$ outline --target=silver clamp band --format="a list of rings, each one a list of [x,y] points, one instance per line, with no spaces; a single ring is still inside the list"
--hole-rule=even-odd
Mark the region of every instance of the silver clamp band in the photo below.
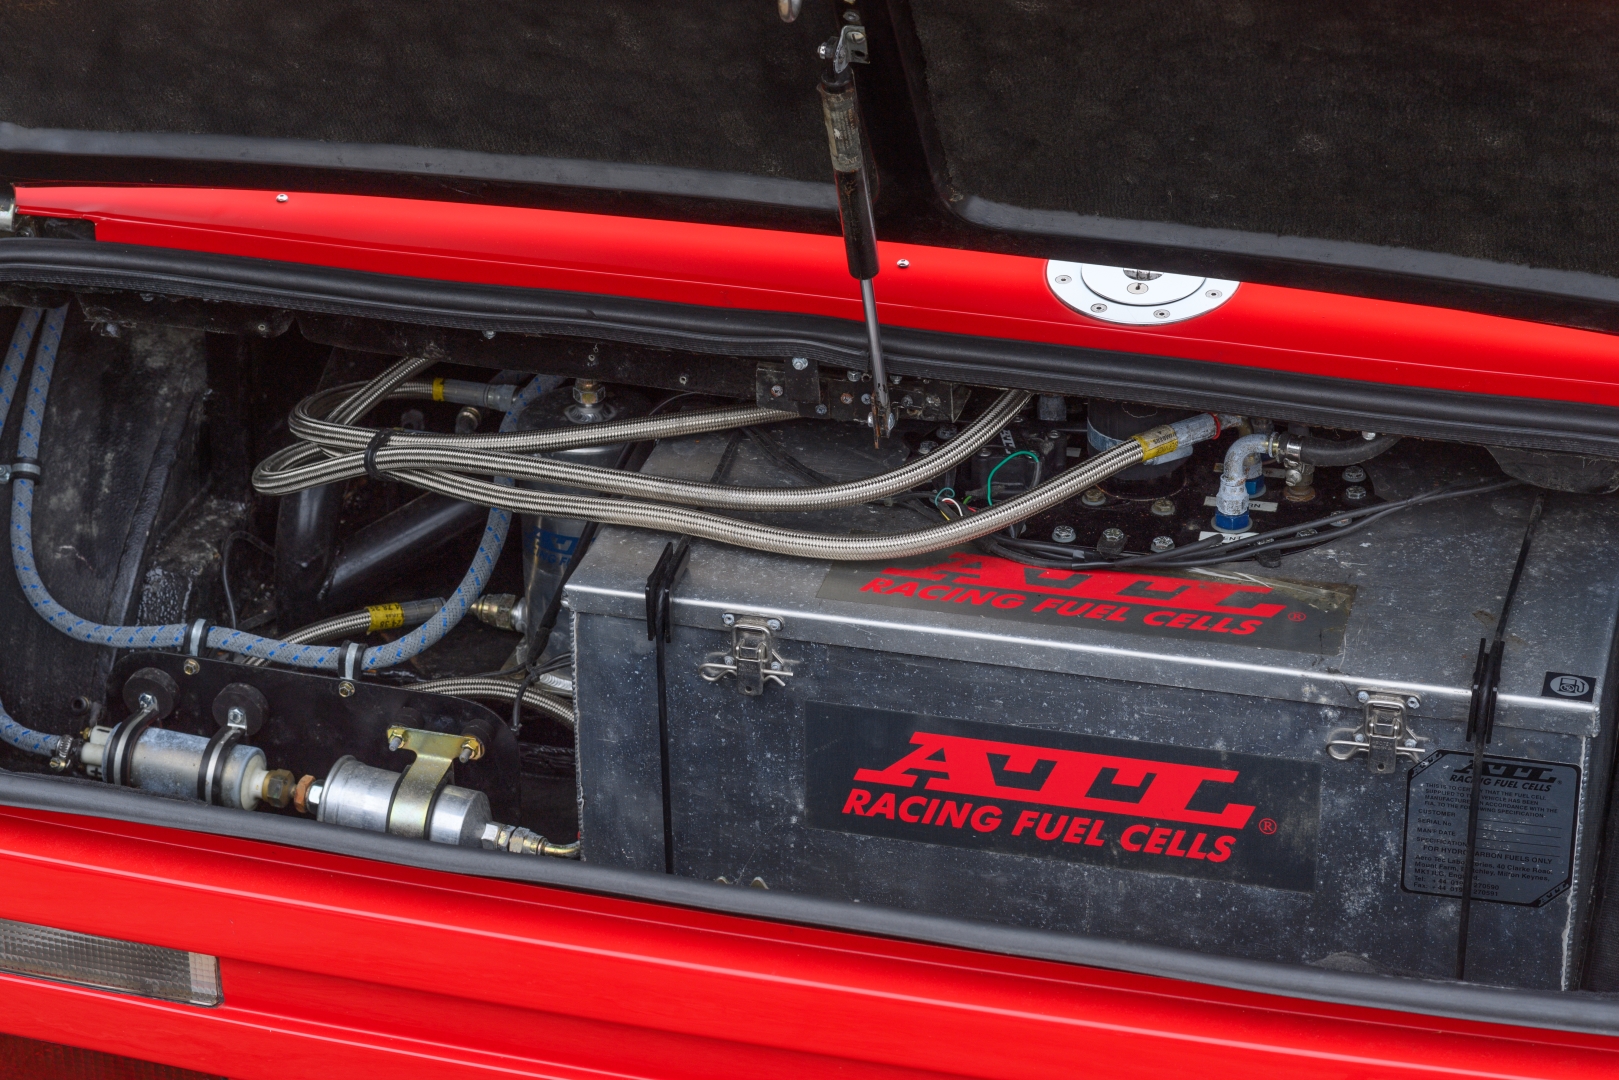
[[[207,619],[199,618],[193,624],[188,635],[188,653],[194,657],[200,657],[201,649],[205,645],[208,626]]]
[[[0,465],[0,483],[7,483],[19,479],[28,479],[38,482],[42,477],[42,469],[38,461],[20,460],[7,465]]]
[[[342,656],[342,678],[351,682],[356,681],[359,664],[366,647],[362,643],[350,642],[344,648]]]

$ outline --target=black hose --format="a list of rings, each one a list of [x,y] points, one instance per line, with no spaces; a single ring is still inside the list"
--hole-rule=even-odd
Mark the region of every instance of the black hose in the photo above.
[[[1401,436],[1382,434],[1369,439],[1358,439],[1343,441],[1307,436],[1300,438],[1298,442],[1297,458],[1301,463],[1326,467],[1338,467],[1359,464],[1381,455],[1401,440]]]

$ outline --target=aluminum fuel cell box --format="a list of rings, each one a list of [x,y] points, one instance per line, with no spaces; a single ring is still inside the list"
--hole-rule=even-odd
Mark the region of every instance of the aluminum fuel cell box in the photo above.
[[[1416,507],[1266,571],[1253,565],[1173,573],[1044,570],[966,550],[884,565],[820,564],[698,542],[673,593],[667,654],[667,835],[654,644],[648,640],[645,585],[668,537],[633,530],[605,529],[567,589],[577,633],[578,751],[584,860],[599,864],[785,890],[948,916],[1354,970],[1452,977],[1472,759],[1464,734],[1479,640],[1494,632],[1535,492],[1519,488]],[[1613,645],[1619,601],[1619,505],[1614,499],[1550,494],[1508,619],[1494,739],[1486,759],[1468,954],[1468,978],[1503,985],[1567,989],[1577,985],[1612,758]],[[793,519],[825,533],[916,528],[915,515],[862,525],[857,509]],[[1437,487],[1433,478],[1387,466],[1376,479],[1386,499]],[[708,478],[714,440],[683,461],[661,448],[649,467]]]

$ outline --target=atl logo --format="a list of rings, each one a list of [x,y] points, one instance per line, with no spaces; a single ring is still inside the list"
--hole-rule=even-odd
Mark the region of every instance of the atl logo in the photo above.
[[[1550,682],[1550,688],[1552,692],[1564,697],[1575,698],[1582,697],[1589,693],[1591,686],[1586,679],[1571,675],[1561,675],[1553,678]]]

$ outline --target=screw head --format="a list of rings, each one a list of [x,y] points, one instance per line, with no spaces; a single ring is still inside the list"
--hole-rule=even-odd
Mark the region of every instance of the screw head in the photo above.
[[[1366,480],[1367,476],[1365,469],[1358,465],[1352,465],[1345,468],[1342,475],[1345,482],[1351,484],[1357,484],[1362,483]]]
[[[1420,707],[1420,699],[1414,696],[1411,696],[1406,699],[1406,707],[1412,711],[1417,711]]]
[[[1063,275],[1059,275],[1054,278],[1055,283],[1060,284],[1069,284],[1072,280],[1071,276],[1065,274]]]
[[[896,261],[897,268],[903,269],[908,268],[910,264],[910,260],[903,258]]]
[[[1160,553],[1172,550],[1175,546],[1175,542],[1173,538],[1168,536],[1157,536],[1151,541],[1150,548],[1153,553]]]
[[[1090,310],[1094,313],[1102,313],[1108,311],[1108,305],[1104,303],[1096,303],[1091,306]]]
[[[1363,704],[1369,702],[1370,696],[1369,691],[1362,690],[1357,693],[1357,701]]]
[[[817,415],[825,416],[829,410],[825,404],[819,404],[815,406],[815,411]]]
[[[1220,289],[1210,289],[1205,292],[1206,297],[1213,299],[1218,299],[1223,295]]]
[[[735,615],[733,614],[727,613],[722,616],[722,623],[727,626],[733,626],[735,623]]]
[[[794,370],[801,371],[807,370],[808,362],[807,358],[801,357],[795,357],[791,359],[791,364]]]
[[[1126,537],[1122,530],[1115,527],[1111,527],[1103,531],[1102,538],[1105,542],[1114,543],[1122,542]]]
[[[1417,740],[1414,738],[1406,738],[1403,745],[1409,748],[1414,748],[1417,744]]]
[[[1059,525],[1054,528],[1051,535],[1052,541],[1057,543],[1066,544],[1072,543],[1076,538],[1076,531],[1072,526],[1066,525]]]
[[[353,696],[355,692],[355,684],[348,680],[343,680],[339,682],[337,689],[339,696],[346,698]]]
[[[285,193],[281,193],[276,196],[275,202],[280,203],[287,203],[290,197]]]
[[[779,631],[782,625],[780,619],[771,618],[766,621],[766,627],[772,631]]]
[[[1136,281],[1126,286],[1126,291],[1138,295],[1146,292],[1150,289],[1150,285],[1145,282]]]
[[[486,329],[482,332],[482,336],[487,340],[492,340],[496,335],[495,331]]]
[[[1166,309],[1158,309],[1153,312],[1154,317],[1161,319],[1168,318],[1171,313]]]
[[[870,405],[872,399],[870,394],[862,394],[860,399],[862,404]]]
[[[778,384],[779,385],[771,385],[770,392],[771,396],[776,397],[780,397],[784,395],[784,387]]]
[[[1176,509],[1174,501],[1168,498],[1158,498],[1151,504],[1150,511],[1153,516],[1164,517],[1170,517],[1174,516]]]
[[[862,381],[863,375],[860,371],[853,369],[849,369],[846,373],[846,377],[847,381],[857,383]]]
[[[201,666],[198,660],[194,658],[189,658],[183,662],[182,669],[184,674],[190,676],[198,674],[201,670]]]
[[[841,394],[839,399],[841,403],[847,405],[853,403],[853,394],[846,392]]]

